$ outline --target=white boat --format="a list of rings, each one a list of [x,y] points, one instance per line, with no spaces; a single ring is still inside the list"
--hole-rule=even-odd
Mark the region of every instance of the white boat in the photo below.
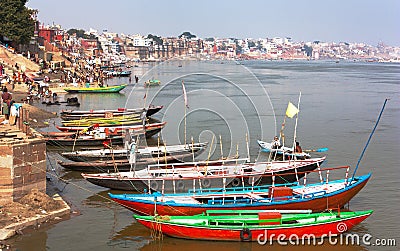
[[[295,157],[298,159],[304,159],[309,158],[311,157],[309,153],[304,152],[298,153],[293,153],[293,148],[288,147],[284,147],[284,146],[277,149],[273,148],[272,147],[272,143],[265,142],[260,140],[257,140],[257,142],[262,149],[262,151],[271,153],[273,155],[285,155],[286,159]]]
[[[209,143],[199,143],[183,145],[155,146],[149,146],[142,148],[136,148],[136,154],[139,158],[141,156],[152,157],[157,158],[158,157],[162,158],[164,156],[169,155],[168,156],[185,152],[192,153],[196,156],[204,151],[208,144]],[[127,149],[100,149],[79,151],[69,152],[65,152],[61,153],[62,156],[70,160],[75,161],[106,160],[117,159],[125,159],[129,158],[130,151]]]
[[[228,163],[224,163],[220,161],[214,162],[198,162],[156,165],[150,165],[146,168],[138,171],[111,173],[89,174],[81,174],[85,179],[94,184],[112,189],[134,191],[157,191],[165,193],[185,192],[189,189],[213,188],[232,187],[261,185],[268,184],[293,182],[304,176],[306,172],[319,168],[325,159],[325,157],[320,158],[312,158],[304,160],[298,160],[278,161],[255,163],[247,163],[241,164],[239,160],[232,160]],[[282,178],[280,174],[286,174]]]

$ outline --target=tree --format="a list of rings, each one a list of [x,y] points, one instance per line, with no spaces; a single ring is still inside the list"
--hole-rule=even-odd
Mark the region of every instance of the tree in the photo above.
[[[150,39],[152,39],[156,44],[161,45],[163,44],[163,41],[160,36],[156,36],[151,34],[148,34],[147,38]]]
[[[183,32],[182,34],[178,36],[180,38],[185,37],[187,39],[195,38],[197,36],[190,33],[191,32],[185,31],[187,32]]]
[[[0,35],[8,37],[11,40],[16,44],[28,44],[31,38],[34,34],[35,21],[33,18],[33,14],[37,11],[25,7],[27,0],[0,0]]]
[[[76,34],[76,37],[80,38],[89,39],[95,39],[98,38],[94,35],[92,34],[88,35],[84,33],[86,32],[82,29],[78,29],[72,28],[73,29],[69,29],[67,32],[69,35]]]
[[[248,46],[249,48],[257,46],[256,45],[254,41],[253,41],[248,41]]]
[[[305,54],[309,57],[313,56],[312,55],[313,48],[310,46],[304,45],[303,50],[307,53]]]

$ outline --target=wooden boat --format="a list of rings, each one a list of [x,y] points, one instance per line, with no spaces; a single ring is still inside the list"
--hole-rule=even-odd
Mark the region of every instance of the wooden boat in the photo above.
[[[81,135],[77,136],[55,137],[50,137],[45,139],[47,145],[54,146],[64,147],[67,146],[102,146],[104,141],[105,142],[110,142],[110,144],[115,145],[122,145],[124,137],[122,136],[104,136],[84,135]]]
[[[137,125],[123,126],[118,125],[114,126],[110,126],[100,127],[99,128],[100,131],[105,132],[109,134],[116,134],[116,135],[120,134],[125,131],[128,130],[134,134],[139,134],[144,132],[143,127],[142,125]],[[151,137],[161,131],[161,129],[166,125],[166,121],[161,123],[157,123],[147,124],[145,126],[145,133],[147,138]],[[56,128],[63,132],[75,132],[84,130],[86,127],[63,126],[62,126],[56,126]]]
[[[300,153],[294,153],[293,155],[293,148],[287,147],[282,147],[278,149],[276,149],[272,148],[272,144],[268,142],[260,141],[262,140],[257,140],[257,142],[262,149],[262,151],[270,153],[276,157],[284,155],[286,159],[289,158],[305,159],[311,157],[309,153],[304,152]]]
[[[132,115],[122,116],[118,116],[107,118],[86,118],[77,120],[61,121],[61,122],[64,126],[85,127],[83,128],[90,126],[95,125],[99,127],[103,127],[113,125],[111,126],[121,125],[119,126],[126,125],[134,125],[141,124],[143,123],[141,119],[139,114],[134,114]]]
[[[122,171],[129,171],[133,169],[140,170],[146,167],[151,164],[162,163],[171,163],[182,162],[187,161],[192,159],[197,155],[201,153],[204,149],[204,148],[194,154],[188,150],[171,153],[168,155],[164,155],[155,156],[143,154],[137,154],[135,164],[130,164],[129,159],[107,160],[102,161],[100,160],[95,161],[77,162],[59,162],[60,165],[65,168],[76,171],[87,172],[95,172]]]
[[[297,182],[289,184],[245,187],[227,188],[222,191],[218,189],[204,189],[195,192],[170,194],[162,194],[157,192],[152,194],[108,194],[113,200],[132,211],[138,214],[145,215],[154,215],[155,212],[159,215],[191,215],[200,214],[208,210],[218,209],[237,210],[258,210],[281,209],[310,209],[314,211],[322,211],[331,208],[341,208],[353,198],[366,184],[370,178],[371,174],[361,176],[357,176],[351,182],[348,178],[326,182],[325,181],[311,184],[304,184],[298,185]]]
[[[109,74],[115,77],[129,77],[131,75],[131,71],[112,71],[106,74]]]
[[[95,87],[71,87],[65,88],[63,89],[69,93],[116,93],[124,89],[127,85],[125,84],[121,85],[113,86]]]
[[[200,154],[204,151],[208,144],[209,143],[194,143],[196,144],[180,145],[158,146],[149,146],[142,148],[137,149],[136,155],[140,159],[141,157],[158,158],[162,158],[179,154],[184,153],[189,153],[191,157],[193,153],[196,156]],[[129,159],[129,150],[125,149],[106,149],[101,149],[81,151],[67,152],[60,153],[62,156],[70,160],[79,162],[88,161],[102,160],[123,159]],[[151,164],[157,163],[157,161],[153,163]]]
[[[41,135],[47,138],[62,137],[71,137],[77,134],[74,132],[40,132]]]
[[[213,188],[232,187],[261,185],[275,183],[275,184],[292,182],[304,176],[305,172],[314,170],[322,164],[326,157],[320,158],[312,158],[305,160],[277,161],[246,164],[233,163],[211,166],[207,163],[182,163],[163,165],[149,165],[147,169],[131,172],[106,173],[92,174],[81,174],[85,179],[94,184],[112,189],[134,191],[157,191],[165,193],[187,192],[189,189],[198,190],[202,188]],[[291,173],[283,178],[281,175],[287,173]]]
[[[157,79],[150,79],[152,80],[148,80],[144,82],[144,85],[147,86],[159,86],[161,83],[161,81]]]
[[[314,213],[302,210],[293,211],[289,210],[285,211],[241,210],[209,210],[205,213],[192,216],[145,216],[133,215],[137,221],[153,231],[158,231],[169,236],[179,238],[201,240],[226,241],[263,241],[267,242],[279,239],[280,241],[287,240],[301,240],[313,238],[336,237],[342,233],[349,230],[366,219],[372,214],[373,210],[350,212],[336,212]]]
[[[139,113],[135,112],[120,112],[116,113],[110,112],[106,114],[89,114],[91,113],[86,114],[82,114],[80,115],[76,114],[66,115],[62,115],[60,116],[62,120],[67,121],[71,121],[75,120],[86,119],[90,118],[91,119],[96,118],[100,118],[100,119],[109,117],[109,118],[113,117],[124,116],[139,115]]]
[[[126,108],[111,109],[105,110],[107,109],[101,110],[62,110],[61,114],[61,118],[64,120],[73,120],[85,118],[96,118],[94,117],[105,118],[106,114],[114,116],[126,115],[141,114],[145,111],[146,111],[146,116],[149,117],[153,115],[159,111],[164,107],[162,106],[150,106],[147,108],[138,108],[134,109]]]

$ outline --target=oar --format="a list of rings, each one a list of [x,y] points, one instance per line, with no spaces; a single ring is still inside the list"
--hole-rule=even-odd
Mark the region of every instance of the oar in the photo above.
[[[329,150],[329,148],[325,147],[323,148],[315,149],[305,150],[302,151],[306,152],[325,152]]]

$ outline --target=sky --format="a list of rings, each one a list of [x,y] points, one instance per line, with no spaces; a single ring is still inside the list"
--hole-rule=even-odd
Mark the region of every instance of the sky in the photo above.
[[[400,0],[254,0],[250,1],[222,0],[130,0],[28,0],[27,6],[39,10],[38,20],[46,25],[51,24],[60,24],[64,30],[74,28],[88,30],[92,28],[101,32],[105,30],[116,33],[167,36],[175,37],[187,31],[201,38],[211,37],[228,38],[258,38],[291,37],[294,42],[309,41],[363,43],[375,45],[381,42],[387,45],[400,46]]]

